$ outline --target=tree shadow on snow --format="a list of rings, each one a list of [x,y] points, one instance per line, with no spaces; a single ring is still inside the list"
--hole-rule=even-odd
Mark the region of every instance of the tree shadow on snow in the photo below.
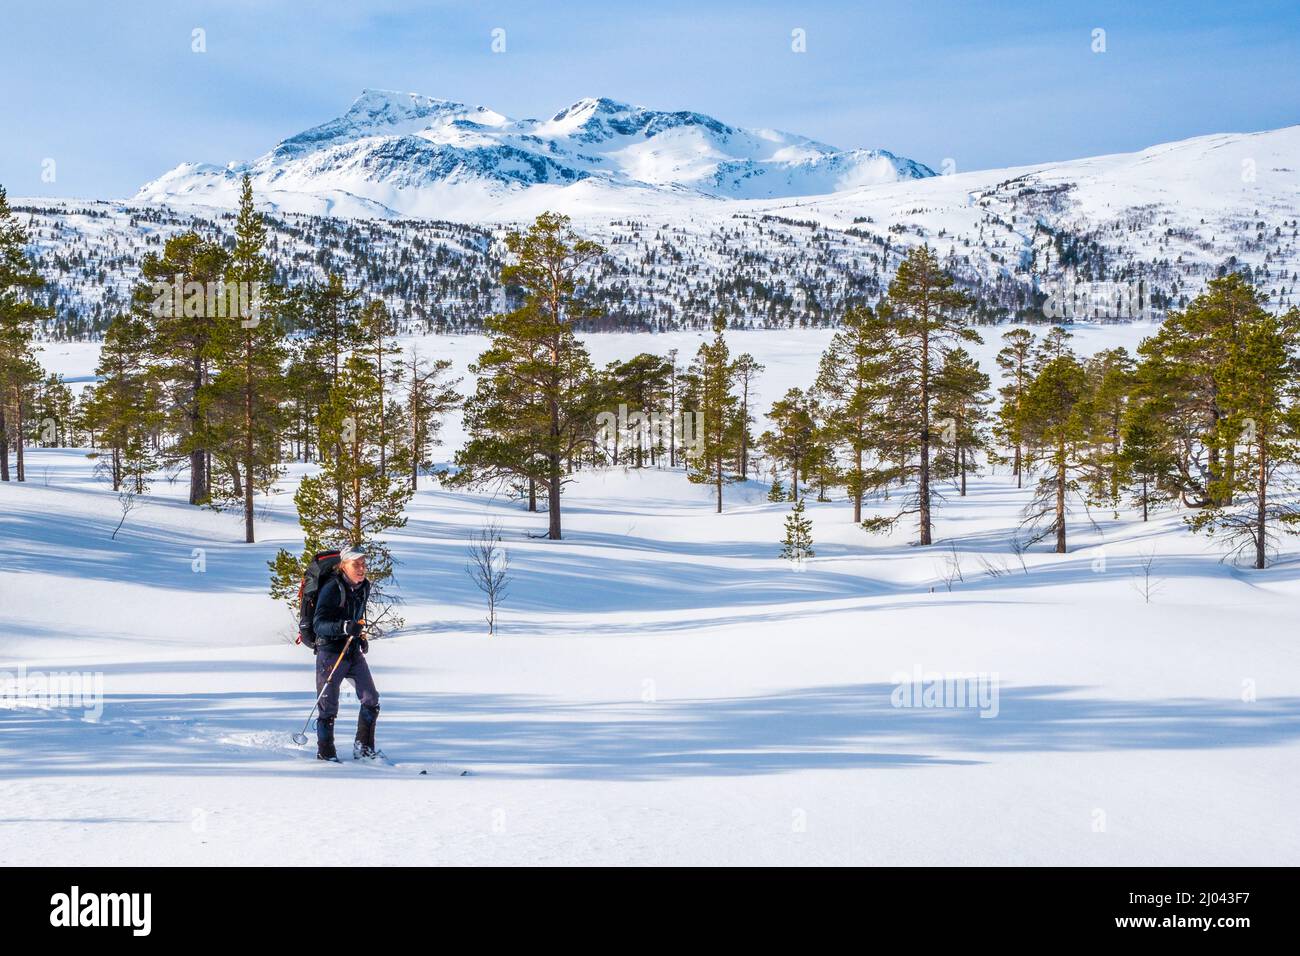
[[[394,693],[384,695],[379,742],[404,765],[443,761],[480,768],[492,777],[646,781],[698,776],[725,777],[813,770],[886,769],[986,763],[1001,754],[1258,747],[1289,743],[1300,737],[1300,697],[1253,703],[1206,699],[1120,700],[1081,696],[1086,688],[1057,685],[1001,689],[998,716],[986,719],[973,709],[899,709],[891,705],[892,684],[879,683],[798,689],[754,697],[666,700],[654,703],[617,701],[573,703],[526,695]],[[0,711],[0,780],[81,775],[296,775],[373,772],[371,768],[320,767],[309,748],[293,748],[288,735],[299,729],[312,699],[307,692],[112,696],[99,724],[42,711]],[[345,698],[337,727],[342,743],[349,741],[357,703]]]

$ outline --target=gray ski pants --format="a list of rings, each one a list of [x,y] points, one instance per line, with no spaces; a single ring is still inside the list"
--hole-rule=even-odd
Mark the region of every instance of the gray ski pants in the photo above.
[[[380,707],[379,695],[364,655],[355,640],[327,683],[327,678],[338,657],[338,653],[321,652],[316,654],[316,692],[321,695],[319,707],[319,720],[333,720],[338,714],[340,689],[344,679],[351,680],[361,706],[361,718],[371,724],[377,718]]]

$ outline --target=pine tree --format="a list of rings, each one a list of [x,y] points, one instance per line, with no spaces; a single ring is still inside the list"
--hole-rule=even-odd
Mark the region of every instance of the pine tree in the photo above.
[[[314,284],[305,291],[301,318],[305,325],[306,339],[303,360],[322,369],[323,374],[322,399],[342,374],[344,362],[348,353],[364,344],[364,330],[359,316],[362,291],[358,288],[349,288],[341,274],[330,272],[323,283]]]
[[[1122,430],[1122,441],[1119,462],[1126,486],[1131,489],[1131,498],[1134,504],[1141,509],[1143,522],[1147,522],[1151,510],[1170,499],[1168,488],[1175,487],[1176,456],[1170,447],[1169,428],[1155,413],[1151,403],[1131,397],[1125,409]]]
[[[688,479],[694,483],[714,485],[716,494],[716,512],[721,513],[723,509],[723,486],[742,479],[731,466],[739,460],[740,435],[742,430],[739,420],[739,402],[734,393],[735,369],[725,339],[726,321],[722,315],[714,316],[712,326],[715,338],[699,347],[691,372],[694,381],[691,386],[690,404],[686,407],[702,416],[703,428],[698,454],[688,456]]]
[[[593,456],[599,462],[607,462],[615,467],[619,465],[624,447],[631,431],[631,416],[636,407],[631,398],[628,379],[630,372],[625,362],[614,361],[607,364],[599,375],[599,387],[601,396],[602,414],[615,418],[615,426],[611,428],[602,428],[599,443],[599,449],[593,448]]]
[[[669,377],[669,393],[668,397],[670,425],[669,436],[669,467],[674,468],[678,465],[677,445],[676,441],[679,430],[680,417],[678,411],[680,380],[677,363],[678,349],[669,349],[668,360],[670,368]]]
[[[430,450],[440,443],[439,435],[445,414],[460,406],[462,398],[455,389],[461,379],[445,382],[441,380],[452,365],[451,359],[430,360],[420,356],[417,347],[413,345],[409,354],[397,363],[406,394],[405,427],[410,443],[406,458],[410,465],[411,491],[417,491],[420,472],[431,467]]]
[[[27,254],[28,234],[9,206],[5,189],[0,186],[0,481],[10,481],[9,448],[12,443],[17,449],[16,476],[19,481],[24,481],[25,408],[31,399],[31,390],[40,380],[43,374],[35,358],[33,339],[36,322],[53,314],[52,310],[38,306],[29,299],[30,294],[45,283],[36,271]]]
[[[365,346],[365,330],[360,315],[360,289],[348,287],[340,274],[330,272],[323,283],[307,289],[303,318],[307,326],[307,335],[301,351],[300,369],[290,369],[289,380],[295,386],[304,389],[314,407],[313,418],[317,421],[316,439],[321,460],[340,457],[344,451],[337,441],[329,441],[319,423],[324,420],[331,394],[342,377],[347,355]],[[340,477],[334,488],[337,525],[345,524],[345,485]]]
[[[786,492],[780,477],[774,474],[773,479],[766,500],[773,503],[786,501]]]
[[[802,499],[795,503],[790,513],[785,520],[785,535],[781,557],[801,566],[804,560],[814,556],[812,533],[812,522],[805,514],[805,505]]]
[[[0,401],[7,406],[8,411],[3,417],[12,424],[12,442],[15,448],[15,476],[18,482],[25,482],[25,446],[31,439],[32,407],[44,372],[36,357],[36,349],[29,344],[26,348],[16,352],[14,357],[7,361],[3,375],[6,390]]]
[[[78,428],[76,401],[71,389],[59,373],[48,373],[39,385],[34,400],[34,408],[37,421],[37,442],[41,447],[60,448],[75,447]]]
[[[1102,351],[1089,358],[1085,367],[1090,379],[1091,406],[1088,463],[1089,496],[1091,501],[1118,510],[1122,490],[1124,466],[1122,449],[1125,414],[1131,392],[1134,362],[1127,351],[1121,347]]]
[[[939,436],[948,443],[950,453],[946,467],[939,469],[940,475],[956,477],[960,496],[967,495],[967,474],[977,471],[976,454],[987,446],[985,427],[987,419],[986,407],[993,401],[988,392],[991,380],[980,368],[977,361],[963,349],[955,348],[945,354],[942,365],[935,378],[936,416],[943,425]]]
[[[748,480],[750,454],[754,441],[750,427],[753,423],[752,406],[754,381],[765,368],[750,353],[742,353],[735,361],[733,367],[737,385],[739,389],[738,420],[739,457],[738,470],[742,480]]]
[[[391,316],[383,300],[373,300],[362,309],[359,319],[361,343],[359,347],[370,363],[381,386],[378,397],[377,421],[380,474],[387,476],[390,444],[396,441],[399,435],[400,406],[386,400],[389,387],[397,382],[401,371],[395,361],[401,350],[390,339],[397,332]]]
[[[915,483],[915,492],[894,517],[879,518],[863,524],[870,530],[886,530],[906,514],[917,514],[920,545],[932,544],[932,505],[936,496],[931,455],[935,440],[935,378],[946,353],[963,341],[980,343],[980,336],[965,324],[964,315],[972,300],[954,288],[955,280],[940,265],[932,250],[925,245],[912,249],[900,265],[883,304],[883,317],[891,324],[893,340],[892,361],[896,377],[893,410],[911,436],[894,447],[901,459],[896,474]]]
[[[95,372],[100,381],[86,390],[84,407],[85,423],[94,435],[92,444],[96,450],[89,455],[108,478],[115,492],[128,485],[137,495],[147,493],[149,475],[161,465],[152,438],[163,424],[162,389],[151,365],[152,339],[148,326],[137,313],[127,312],[114,317],[106,331]],[[101,449],[109,453],[105,460],[101,455]]]
[[[774,427],[762,435],[761,443],[768,455],[788,468],[792,477],[791,500],[798,502],[801,477],[806,482],[817,458],[818,438],[813,400],[801,388],[790,388],[783,398],[773,403],[767,417]]]
[[[1077,472],[1086,464],[1085,454],[1090,426],[1089,379],[1085,369],[1068,350],[1044,363],[1033,378],[1023,398],[1020,420],[1025,439],[1050,468],[1041,479],[1033,499],[1026,509],[1021,527],[1029,532],[1029,544],[1054,535],[1056,553],[1067,553],[1066,524],[1069,498],[1078,492]]]
[[[1228,452],[1226,465],[1206,488],[1211,504],[1189,519],[1191,528],[1223,538],[1232,555],[1248,554],[1257,570],[1266,567],[1269,553],[1275,549],[1277,530],[1300,533],[1300,509],[1295,496],[1300,487],[1294,476],[1300,462],[1300,389],[1296,376],[1300,369],[1300,312],[1293,310],[1282,320],[1267,313],[1256,316],[1242,329],[1228,360],[1215,371],[1216,390],[1223,408],[1232,410],[1219,419],[1214,444]]]
[[[810,396],[809,410],[813,420],[813,442],[804,466],[809,486],[816,486],[818,502],[830,502],[829,489],[846,484],[846,477],[838,462],[833,439],[827,425],[826,410],[815,390]]]
[[[228,471],[213,476],[211,497],[214,507],[240,507],[243,513],[246,544],[254,542],[254,491],[268,491],[281,476],[282,404],[287,394],[283,367],[287,357],[285,334],[277,308],[280,298],[272,282],[272,268],[265,255],[266,229],[261,215],[255,210],[250,177],[245,173],[235,228],[235,244],[225,270],[226,289],[239,291],[234,298],[241,304],[240,314],[227,316],[212,333],[211,347],[214,358],[214,374],[204,399],[209,437],[228,462]]]
[[[1031,369],[1036,373],[1052,360],[1074,354],[1069,343],[1073,338],[1073,333],[1061,326],[1053,326],[1037,344],[1031,357]]]
[[[511,232],[505,242],[515,261],[502,271],[502,283],[522,289],[525,302],[512,312],[484,320],[491,344],[470,369],[478,378],[476,394],[466,402],[465,421],[470,440],[455,458],[460,469],[453,482],[470,485],[515,478],[544,487],[548,502],[548,539],[562,538],[561,495],[568,463],[593,440],[601,398],[600,384],[585,348],[573,333],[576,320],[595,316],[581,293],[587,271],[603,253],[602,246],[574,234],[568,217],[543,212],[525,233]]]
[[[1006,382],[998,391],[1002,401],[997,414],[997,424],[995,431],[1000,442],[1013,449],[1013,473],[1017,480],[1017,487],[1023,487],[1023,437],[1020,432],[1019,419],[1020,405],[1033,373],[1032,363],[1036,347],[1034,334],[1026,329],[1013,329],[1002,336],[1004,347],[997,353],[996,362],[1003,371]]]
[[[379,611],[369,620],[380,632],[401,626],[395,610],[397,600],[386,591],[383,583],[393,575],[394,560],[386,543],[380,536],[387,530],[406,526],[405,507],[413,492],[398,460],[387,475],[381,470],[379,416],[384,388],[373,362],[359,350],[343,360],[338,378],[320,415],[321,439],[338,450],[324,461],[320,472],[302,478],[294,499],[304,537],[304,550],[299,557],[281,549],[269,564],[272,572],[272,596],[287,600],[295,599],[299,579],[312,553],[329,547],[360,546],[366,554],[368,577],[373,581],[372,598]],[[339,521],[336,488],[345,489],[343,520]]]
[[[873,448],[879,450],[876,440],[882,433],[882,419],[891,378],[889,327],[867,306],[847,308],[830,344],[820,360],[815,389],[824,397],[828,424],[826,439],[834,447],[842,451],[850,462],[845,477],[849,495],[853,502],[855,523],[861,523],[863,498],[868,486],[866,456]]]
[[[158,357],[157,366],[169,393],[166,404],[171,410],[170,433],[176,437],[169,454],[189,460],[190,504],[207,504],[212,493],[211,464],[213,444],[206,412],[213,374],[214,345],[228,320],[218,295],[229,259],[222,245],[206,240],[193,231],[167,239],[162,256],[148,253],[141,264],[142,282],[135,290],[132,308],[141,320],[151,323],[151,341]]]
[[[1247,330],[1268,318],[1260,296],[1243,275],[1235,273],[1211,279],[1205,291],[1181,311],[1170,311],[1159,331],[1138,346],[1140,361],[1135,373],[1135,395],[1152,404],[1153,413],[1169,426],[1177,455],[1176,488],[1187,507],[1198,508],[1227,505],[1228,501],[1215,498],[1212,487],[1224,492],[1235,485],[1235,443],[1220,424],[1235,414],[1223,392],[1220,371],[1236,364]]]
[[[626,436],[618,434],[621,429],[614,429],[613,464],[619,464],[618,450],[624,437],[635,443],[630,451],[635,467],[644,467],[648,460],[653,464],[658,451],[659,433],[650,427],[651,417],[664,414],[671,389],[671,365],[668,359],[648,353],[641,353],[627,360],[611,362],[605,373],[605,394],[602,402],[613,415],[621,405],[627,408],[629,425]]]

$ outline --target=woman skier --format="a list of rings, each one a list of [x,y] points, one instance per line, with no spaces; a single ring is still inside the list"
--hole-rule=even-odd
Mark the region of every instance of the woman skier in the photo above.
[[[375,748],[375,727],[380,707],[379,696],[365,658],[368,649],[365,615],[371,584],[366,575],[365,555],[358,545],[342,550],[338,571],[322,585],[316,601],[312,625],[316,640],[316,689],[320,697],[317,724],[318,750],[317,759],[338,762],[334,740],[334,722],[338,712],[339,690],[344,679],[352,680],[360,705],[356,735],[353,747],[353,759],[379,759],[384,755]]]

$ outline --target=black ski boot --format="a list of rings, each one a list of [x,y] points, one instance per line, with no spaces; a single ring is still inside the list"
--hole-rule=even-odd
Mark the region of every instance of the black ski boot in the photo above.
[[[353,750],[353,759],[384,760],[385,754],[375,748],[375,728],[378,714],[363,707],[359,714],[356,735]]]
[[[318,746],[317,760],[340,763],[336,752],[334,740],[334,719],[318,719],[317,724]]]

